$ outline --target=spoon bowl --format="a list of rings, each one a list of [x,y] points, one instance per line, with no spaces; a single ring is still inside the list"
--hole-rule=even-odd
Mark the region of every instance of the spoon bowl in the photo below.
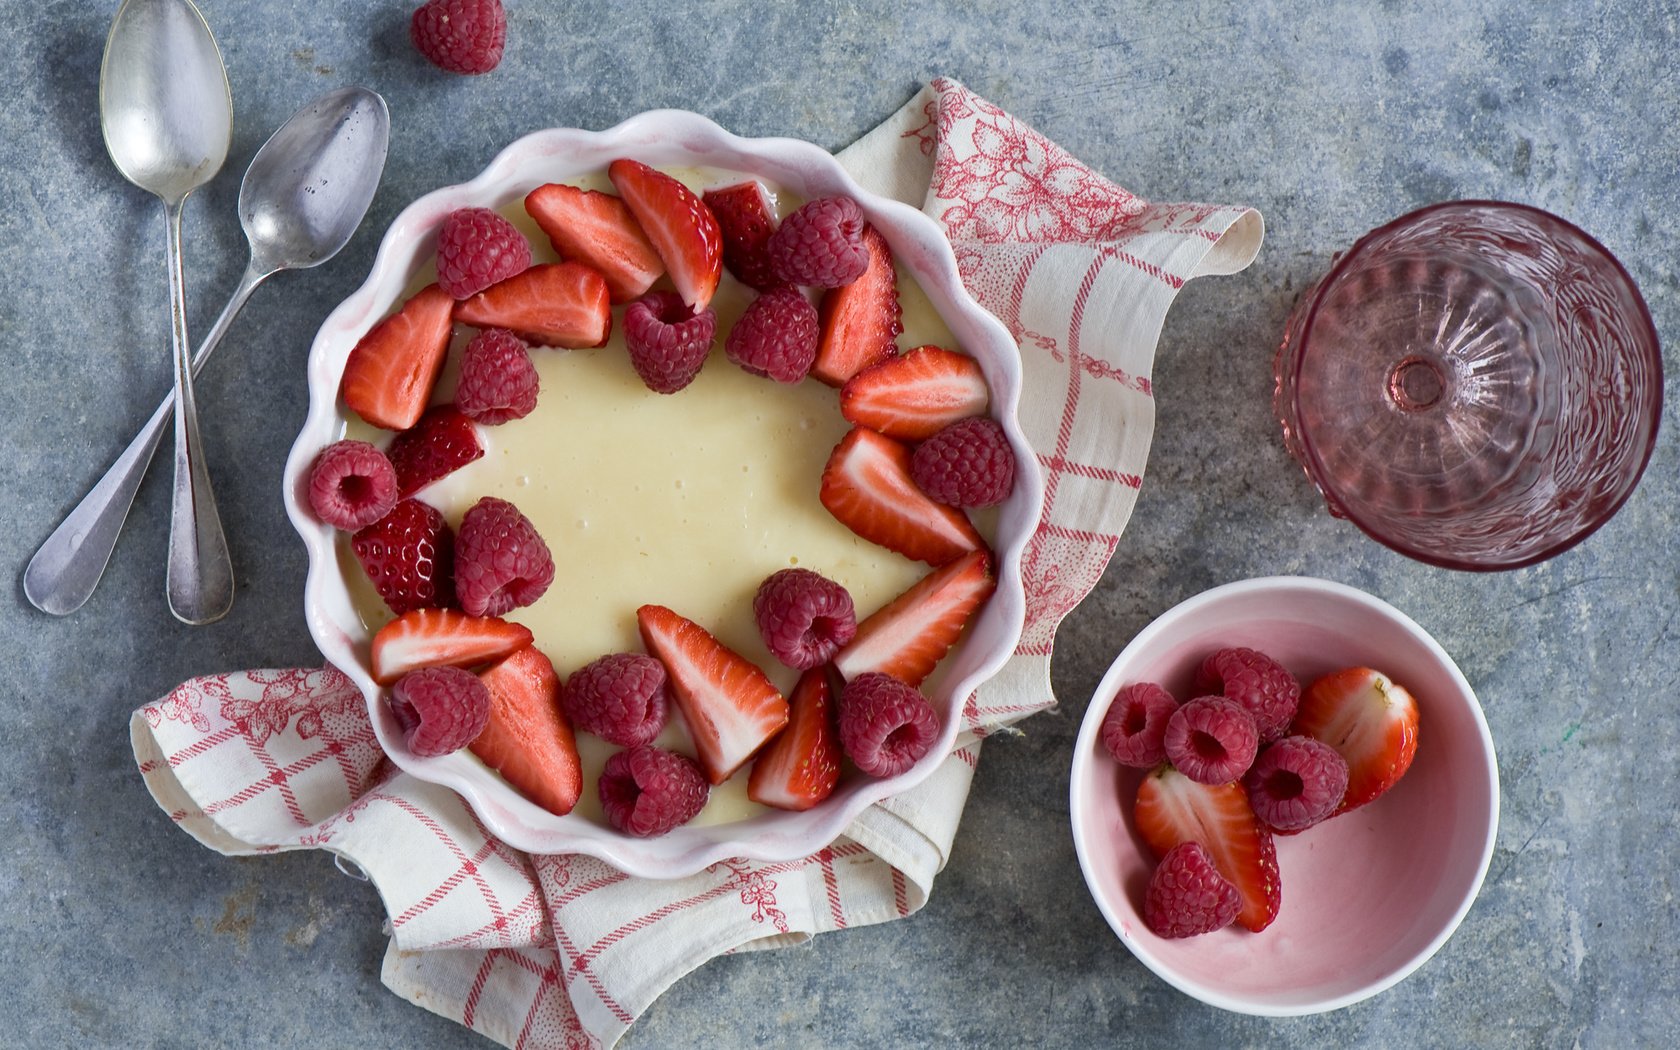
[[[100,82],[101,127],[107,151],[118,170],[132,183],[170,202],[177,202],[212,178],[223,166],[232,138],[232,99],[221,55],[199,11],[187,0],[125,0],[112,25],[102,62]]]
[[[322,94],[297,111],[268,140],[253,159],[243,179],[239,197],[239,215],[251,250],[252,266],[266,272],[314,267],[337,254],[360,224],[379,184],[389,140],[389,113],[382,96],[365,88],[349,87]]]

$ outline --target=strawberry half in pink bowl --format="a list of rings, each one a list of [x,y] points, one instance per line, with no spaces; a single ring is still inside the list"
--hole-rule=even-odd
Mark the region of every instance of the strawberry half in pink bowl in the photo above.
[[[1278,577],[1246,580],[1211,589],[1170,608],[1136,636],[1114,661],[1092,699],[1075,746],[1070,794],[1073,837],[1086,883],[1105,919],[1131,952],[1162,979],[1203,1002],[1231,1011],[1270,1017],[1336,1010],[1377,994],[1414,972],[1442,946],[1467,913],[1485,878],[1498,827],[1499,789],[1493,742],[1473,690],[1449,655],[1414,621],[1385,602],[1351,587],[1316,578]],[[1268,745],[1286,751],[1327,742],[1346,759],[1347,787],[1335,779],[1337,807],[1302,831],[1273,831],[1256,813],[1278,820],[1255,780],[1198,785],[1167,762],[1147,767],[1144,705],[1109,713],[1123,689],[1153,682],[1181,703],[1214,691],[1250,707],[1234,672],[1215,682],[1207,676],[1210,655],[1241,648],[1269,656],[1303,687],[1273,745],[1263,739],[1251,769],[1266,774]],[[1184,924],[1206,917],[1221,880],[1237,887],[1224,911],[1188,936]],[[1171,844],[1188,840],[1206,845],[1193,858]],[[1290,793],[1311,794],[1295,779]],[[1203,752],[1220,749],[1203,737]]]
[[[436,190],[406,208],[386,232],[368,279],[326,319],[309,357],[310,410],[284,475],[289,517],[303,537],[311,562],[304,593],[308,626],[326,658],[359,684],[384,751],[407,773],[458,792],[492,833],[519,849],[596,856],[633,876],[679,878],[727,858],[793,860],[834,841],[864,808],[920,783],[946,758],[958,734],[964,698],[1002,666],[1020,637],[1025,599],[1021,557],[1042,505],[1042,475],[1016,419],[1023,374],[1009,333],[968,295],[938,224],[916,209],[865,191],[819,146],[788,139],[743,139],[690,112],[645,113],[608,130],[546,129],[507,147],[471,182]],[[1010,495],[997,507],[973,512],[931,503],[909,515],[916,536],[939,530],[938,543],[900,541],[904,523],[883,518],[884,476],[919,500],[909,479],[910,448],[923,437],[841,439],[875,432],[843,411],[841,388],[853,369],[872,363],[820,351],[809,379],[787,382],[787,354],[760,333],[727,348],[728,336],[764,286],[787,298],[765,272],[738,275],[724,229],[723,262],[731,268],[706,274],[707,255],[665,224],[699,209],[700,193],[756,178],[785,219],[800,201],[855,201],[870,262],[832,277],[863,290],[847,299],[846,287],[798,293],[821,305],[823,333],[862,321],[863,307],[896,282],[904,316],[898,359],[928,364],[945,388],[983,389],[969,407],[999,426],[1016,463]],[[850,588],[858,638],[831,658],[848,681],[897,653],[937,720],[937,734],[914,758],[886,764],[841,760],[837,786],[816,802],[795,761],[758,773],[775,783],[748,788],[754,764],[779,738],[740,744],[738,726],[707,724],[692,713],[710,694],[738,707],[726,714],[761,723],[787,718],[786,736],[814,737],[818,669],[804,675],[777,660],[755,626],[754,591],[770,574],[807,567]],[[423,586],[398,602],[376,594],[348,534],[323,522],[311,506],[310,472],[322,450],[347,437],[390,450],[394,433],[437,443],[438,480],[405,480],[416,457],[410,448],[392,453],[410,529],[455,530],[453,586]],[[439,645],[429,630],[454,631],[448,645],[475,644],[482,652],[446,662],[464,663],[485,681],[493,702],[485,737],[447,755],[422,755],[410,746],[413,711],[394,711],[391,660]],[[671,718],[650,744],[626,725],[616,745],[555,713],[568,678],[601,657],[647,652],[667,669]],[[546,546],[532,572],[553,571],[494,620],[403,615],[414,627],[398,645],[377,642],[403,604],[485,608],[487,565],[504,538],[535,532]],[[423,398],[385,397],[376,372],[356,363],[358,343],[401,307],[394,339],[449,339],[434,394]],[[786,547],[721,552],[706,546],[701,518],[650,513],[629,525],[609,518],[658,494],[689,492],[695,514],[723,506],[756,529],[844,535],[810,551]],[[691,313],[715,311],[715,337],[700,372],[643,357],[644,332],[691,328]],[[694,816],[693,780],[653,818],[627,816],[626,776],[664,777],[663,770],[698,768],[710,799]],[[451,262],[446,291],[434,284],[441,232],[452,247],[490,228],[499,255],[484,266]],[[640,475],[638,463],[734,448],[742,457],[709,474]],[[965,362],[960,379],[933,352],[911,351],[912,316],[928,318]],[[463,492],[492,501],[502,532],[464,536]],[[857,401],[888,416],[912,380],[863,384]],[[629,592],[589,574],[630,560],[660,564]],[[918,640],[935,620],[950,648],[932,671],[925,651],[910,660],[897,639]],[[579,567],[577,551],[610,532],[630,553]],[[606,423],[556,439],[552,429],[610,403],[615,414]],[[765,472],[765,456],[797,457],[801,470],[742,489]],[[532,754],[521,741],[532,724],[572,749]],[[767,420],[792,419],[808,440],[770,437],[753,429]],[[613,614],[572,624],[565,611],[599,599]],[[555,212],[571,209],[582,244],[549,227]],[[488,209],[507,218],[529,244],[531,266]],[[375,375],[374,411],[361,410],[367,374]],[[484,358],[513,373],[467,375]],[[575,478],[614,475],[587,494]],[[380,539],[389,548],[401,540],[389,517]],[[578,253],[610,247],[596,267]],[[624,223],[642,228],[625,244]]]

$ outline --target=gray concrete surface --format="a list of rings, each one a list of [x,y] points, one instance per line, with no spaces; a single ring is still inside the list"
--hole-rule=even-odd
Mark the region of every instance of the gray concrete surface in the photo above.
[[[14,581],[0,649],[0,1046],[484,1046],[488,1043],[383,991],[379,900],[318,855],[222,860],[173,830],[142,789],[125,738],[128,711],[196,672],[315,660],[299,607],[304,555],[277,498],[282,459],[306,407],[301,365],[313,330],[369,267],[380,229],[417,194],[472,176],[509,139],[547,125],[605,126],[651,106],[691,107],[747,134],[792,134],[838,149],[892,111],[931,75],[953,74],[1144,196],[1251,203],[1267,214],[1269,243],[1248,274],[1191,284],[1169,318],[1159,346],[1159,429],[1136,517],[1101,587],[1061,630],[1054,676],[1063,706],[988,749],[954,856],[927,909],[910,921],[822,937],[806,949],[720,959],[677,985],[631,1032],[630,1047],[945,1045],[1655,1047],[1680,1043],[1680,912],[1674,882],[1680,779],[1677,436],[1672,408],[1645,482],[1616,520],[1582,546],[1536,568],[1487,577],[1436,570],[1393,555],[1329,516],[1282,449],[1269,415],[1271,349],[1293,297],[1359,232],[1410,207],[1449,197],[1508,197],[1555,210],[1593,231],[1628,264],[1669,341],[1680,331],[1674,244],[1680,237],[1680,78],[1674,58],[1680,11],[1671,0],[1178,3],[844,3],[820,7],[738,2],[513,2],[509,51],[501,70],[475,81],[436,74],[406,44],[407,3],[203,0],[228,62],[237,110],[228,168],[190,203],[186,234],[191,323],[205,331],[245,261],[234,211],[240,170],[266,135],[305,98],[329,86],[362,82],[386,94],[395,117],[390,168],[366,228],[336,262],[261,288],[198,387],[201,412],[242,588],[233,615],[208,629],[177,626],[162,601],[168,472],[150,479],[100,593],[67,621],[34,613]],[[1155,614],[1211,584],[1277,572],[1314,574],[1364,587],[1411,613],[1455,656],[1481,695],[1499,750],[1505,815],[1486,887],[1454,939],[1407,982],[1370,1001],[1324,1017],[1261,1021],[1200,1006],[1150,975],[1110,934],[1081,884],[1066,826],[1069,748],[1091,692],[1113,654]],[[7,4],[0,26],[0,341],[8,362],[0,471],[0,562],[14,573],[150,410],[167,384],[161,218],[154,203],[122,182],[105,157],[95,117],[99,55],[116,0]]]

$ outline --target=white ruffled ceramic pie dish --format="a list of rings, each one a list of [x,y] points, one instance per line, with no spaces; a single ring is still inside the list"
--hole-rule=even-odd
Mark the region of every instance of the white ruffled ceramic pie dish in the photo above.
[[[792,139],[741,139],[695,113],[654,110],[602,132],[549,128],[511,143],[475,180],[429,193],[404,209],[385,234],[368,279],[333,311],[316,335],[308,361],[309,413],[289,455],[284,476],[284,504],[310,555],[304,605],[310,631],[324,655],[362,688],[379,743],[401,769],[423,780],[449,787],[465,798],[489,830],[516,847],[535,853],[584,853],[633,875],[660,878],[684,877],[728,857],[781,862],[804,857],[833,841],[868,806],[916,785],[932,772],[953,747],[965,699],[1008,660],[1021,633],[1026,608],[1020,559],[1039,518],[1044,480],[1016,417],[1023,381],[1018,349],[1005,328],[965,292],[948,242],[932,219],[907,205],[866,192],[820,147]],[[1014,446],[1019,466],[1013,495],[998,511],[995,540],[997,590],[925,689],[941,718],[942,736],[927,757],[898,777],[878,780],[850,772],[827,801],[803,813],[771,811],[731,823],[681,827],[660,838],[638,839],[579,815],[556,816],[531,803],[466,751],[433,759],[411,754],[369,670],[370,635],[357,612],[337,555],[335,530],[317,521],[306,505],[306,474],[318,451],[344,434],[347,416],[336,395],[347,356],[362,334],[394,307],[435,250],[435,230],[450,211],[466,206],[502,207],[544,183],[599,172],[618,157],[630,157],[660,168],[711,167],[750,173],[806,199],[843,193],[856,199],[890,245],[901,267],[918,282],[961,346],[980,362],[992,392],[992,410]]]

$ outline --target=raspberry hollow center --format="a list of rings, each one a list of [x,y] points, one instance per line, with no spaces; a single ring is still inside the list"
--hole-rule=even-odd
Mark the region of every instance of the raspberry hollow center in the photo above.
[[[1216,737],[1209,733],[1202,731],[1194,731],[1190,738],[1190,745],[1196,755],[1210,761],[1222,761],[1228,756],[1228,750]]]
[[[1305,791],[1304,780],[1296,773],[1283,768],[1274,771],[1266,778],[1265,785],[1267,793],[1277,800],[1284,801],[1299,798]]]

